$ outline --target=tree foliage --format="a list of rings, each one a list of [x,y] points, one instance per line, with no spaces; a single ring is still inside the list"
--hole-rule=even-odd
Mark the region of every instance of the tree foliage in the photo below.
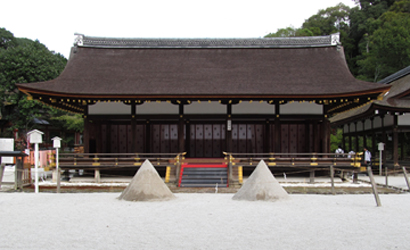
[[[360,79],[371,81],[377,81],[401,69],[410,65],[410,55],[409,51],[410,45],[410,28],[409,24],[410,20],[410,0],[355,0],[357,6],[353,8],[340,4],[323,10],[319,10],[318,13],[305,20],[301,28],[290,27],[278,29],[276,33],[270,33],[266,37],[314,36],[319,35],[329,35],[333,33],[339,32],[341,36],[341,41],[344,48],[345,55],[349,68],[353,75]]]
[[[347,32],[349,28],[349,19],[350,7],[349,7],[341,3],[333,7],[330,7],[324,10],[319,10],[317,14],[309,18],[303,23],[302,28],[307,29],[315,33],[313,35],[327,35],[338,32]]]
[[[410,65],[410,0],[402,0],[394,3],[387,12],[383,13],[374,23],[376,28],[371,35],[366,36],[366,47],[361,58],[357,62],[359,66],[359,73],[358,78],[375,82],[396,72],[397,71]]]
[[[46,46],[37,41],[33,41],[25,38],[15,38],[12,33],[3,28],[0,31],[0,108],[3,115],[2,119],[8,121],[10,125],[10,130],[17,129],[21,131],[27,131],[35,127],[34,118],[38,118],[50,121],[54,116],[58,121],[65,120],[59,124],[63,128],[71,128],[73,125],[77,131],[83,131],[77,127],[79,123],[82,123],[82,119],[77,116],[69,115],[64,112],[53,109],[37,101],[27,100],[27,96],[23,93],[19,92],[15,83],[28,83],[46,81],[56,78],[62,71],[66,64],[67,60],[60,54],[49,51]],[[79,119],[79,121],[73,119],[73,117]]]
[[[7,49],[8,47],[12,47],[16,45],[16,39],[15,39],[13,34],[9,31],[4,28],[0,28],[0,49]]]

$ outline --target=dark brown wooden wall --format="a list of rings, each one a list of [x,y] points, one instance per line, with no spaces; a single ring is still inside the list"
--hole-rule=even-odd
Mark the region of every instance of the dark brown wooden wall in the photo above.
[[[90,124],[90,152],[115,153],[133,153],[133,140],[135,143],[135,152],[158,153],[175,153],[179,152],[178,138],[178,123],[137,123],[135,139],[132,136],[131,124],[126,122],[101,122],[95,121]],[[225,122],[208,123],[195,122],[197,123],[186,123],[184,129],[185,151],[187,151],[187,157],[198,158],[218,158],[223,157],[222,151],[227,151],[226,146],[226,126]],[[239,153],[260,153],[275,152],[274,147],[276,140],[274,131],[276,130],[274,123],[266,123],[262,121],[260,122],[237,122],[232,124],[232,152]],[[320,123],[314,122],[287,122],[280,125],[280,152],[285,153],[289,153],[320,152]]]

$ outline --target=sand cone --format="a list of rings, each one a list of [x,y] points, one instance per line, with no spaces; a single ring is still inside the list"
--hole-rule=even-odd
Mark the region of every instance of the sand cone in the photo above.
[[[232,199],[237,200],[246,200],[253,201],[258,200],[273,201],[288,198],[288,193],[286,192],[275,178],[263,160],[261,160],[253,172],[243,185],[233,197]]]
[[[117,199],[131,201],[159,201],[168,200],[176,198],[160,177],[158,173],[149,160],[145,160],[145,161],[135,175],[127,187]]]

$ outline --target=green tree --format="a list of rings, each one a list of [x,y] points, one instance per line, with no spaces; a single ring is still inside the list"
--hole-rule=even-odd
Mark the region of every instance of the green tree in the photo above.
[[[327,35],[338,32],[348,32],[349,28],[349,21],[350,7],[347,6],[341,3],[337,5],[323,10],[319,10],[317,14],[312,16],[305,21],[302,26],[303,29],[307,29],[315,33],[313,35]]]
[[[394,3],[387,12],[383,14],[374,22],[377,27],[371,35],[367,36],[366,47],[360,60],[356,63],[360,66],[358,78],[375,82],[410,65],[410,0],[402,0]]]
[[[340,33],[341,37],[341,43],[343,44],[347,62],[350,68],[355,65],[353,59],[355,54],[353,52],[355,49],[353,45],[353,40],[349,37],[350,31],[350,7],[349,7],[341,3],[333,7],[330,7],[326,9],[319,10],[318,13],[305,20],[301,28],[288,27],[282,29],[278,29],[276,33],[271,33],[265,36],[268,37],[279,37],[302,36],[314,36],[329,35],[335,33]]]
[[[4,28],[0,28],[0,49],[7,49],[8,47],[12,47],[16,45],[16,39],[15,39],[13,34],[9,31]]]
[[[23,93],[19,92],[15,84],[18,83],[27,83],[51,80],[57,77],[63,70],[67,60],[61,54],[57,54],[48,50],[49,49],[38,41],[11,37],[9,32],[2,28],[0,35],[4,35],[0,40],[5,42],[6,46],[0,47],[0,107],[3,115],[3,119],[8,120],[11,126],[10,129],[17,129],[25,131],[34,127],[33,120],[36,117],[47,117],[49,108],[39,102],[27,100],[27,96]]]
[[[291,26],[286,28],[278,29],[277,32],[273,33],[270,33],[264,37],[291,37],[310,36],[314,36],[315,32],[317,32],[315,28],[312,28],[312,30],[307,29],[303,28],[295,28]]]
[[[84,121],[81,115],[80,114],[76,114],[66,113],[55,109],[51,109],[49,112],[50,117],[53,122],[53,124],[58,124],[58,125],[66,130],[70,131],[83,132],[84,126]]]
[[[345,150],[344,145],[343,146],[342,144],[343,130],[340,128],[338,128],[333,130],[330,136],[330,152],[335,152],[335,150],[339,147],[337,146],[342,145],[342,147],[343,150]]]
[[[350,16],[350,30],[349,37],[351,40],[352,45],[351,50],[348,51],[349,55],[345,56],[352,58],[351,62],[349,63],[349,67],[352,73],[357,76],[364,73],[359,71],[360,67],[357,62],[363,59],[365,54],[369,52],[369,42],[370,44],[369,36],[373,34],[378,27],[378,18],[389,9],[389,8],[396,0],[361,0],[356,2],[360,6],[351,9]],[[363,79],[367,79],[362,77],[361,77]]]

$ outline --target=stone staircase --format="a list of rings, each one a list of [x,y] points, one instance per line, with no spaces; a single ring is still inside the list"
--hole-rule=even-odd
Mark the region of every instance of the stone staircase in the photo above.
[[[182,164],[179,178],[178,187],[228,187],[228,168],[227,164],[222,164],[219,162],[212,162],[208,163],[190,163]]]

